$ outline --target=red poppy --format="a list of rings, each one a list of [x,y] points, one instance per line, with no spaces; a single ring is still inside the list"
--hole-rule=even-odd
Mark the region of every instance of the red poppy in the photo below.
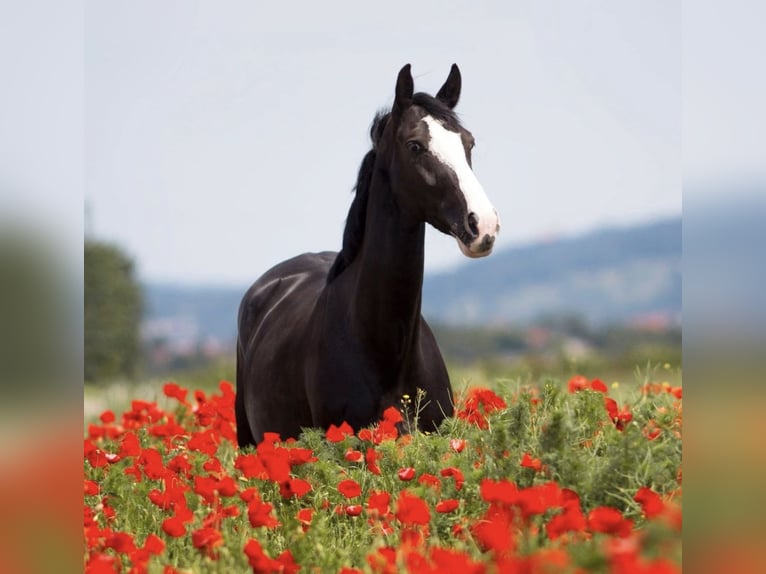
[[[536,458],[533,459],[528,452],[523,455],[520,465],[523,467],[530,468],[538,472],[541,470],[542,466],[541,460]]]
[[[146,539],[144,543],[143,549],[151,554],[156,555],[160,555],[165,549],[165,545],[164,541],[154,534],[149,534]]]
[[[569,393],[572,393],[589,388],[589,382],[587,378],[581,375],[574,375],[568,382],[568,389]]]
[[[166,396],[170,398],[174,398],[180,402],[187,405],[186,398],[188,391],[187,389],[181,387],[175,383],[169,382],[163,386],[163,392]]]
[[[353,429],[348,423],[344,421],[339,427],[331,424],[326,433],[326,439],[330,442],[336,443],[343,441],[346,437],[355,435]]]
[[[472,561],[470,557],[464,552],[456,550],[436,547],[432,547],[430,551],[430,558],[434,565],[433,572],[437,573],[450,572],[465,574],[484,574],[486,569],[483,564]]]
[[[480,493],[483,500],[490,503],[497,502],[509,505],[517,502],[519,498],[519,491],[515,484],[505,479],[497,480],[487,479],[483,479],[480,484]]]
[[[280,571],[280,564],[266,555],[258,541],[254,539],[250,539],[246,544],[244,548],[244,552],[248,558],[248,562],[252,569],[254,574],[270,574]]]
[[[214,478],[210,477],[194,476],[194,492],[202,497],[207,504],[212,504],[215,500],[215,489],[218,481]]]
[[[287,448],[288,461],[291,466],[299,465],[318,461],[311,449],[303,448],[296,448]]]
[[[135,543],[132,535],[122,532],[118,532],[107,538],[104,543],[104,547],[113,549],[117,552],[129,554],[135,551],[136,549]]]
[[[268,477],[268,474],[262,460],[255,454],[250,454],[246,455],[240,455],[235,459],[234,466],[242,473],[245,478],[257,478],[264,479]]]
[[[106,424],[110,424],[114,422],[116,419],[114,412],[110,410],[105,410],[99,417],[102,423]]]
[[[362,506],[360,505],[348,505],[345,507],[345,511],[346,515],[354,517],[359,515],[362,511]]]
[[[301,498],[312,489],[311,484],[307,481],[297,478],[292,478],[279,484],[280,493],[283,498],[287,499],[292,497]]]
[[[647,519],[651,519],[659,515],[663,512],[665,506],[662,500],[658,494],[649,488],[645,487],[640,487],[633,499],[640,504],[644,514]]]
[[[267,475],[270,480],[277,483],[283,482],[289,479],[290,467],[285,454],[280,451],[274,451],[272,452],[266,452],[259,454],[259,456],[266,470]]]
[[[394,406],[390,406],[384,410],[383,415],[383,419],[384,421],[394,425],[404,420],[398,408]]]
[[[253,499],[248,505],[248,518],[252,526],[256,528],[263,526],[267,528],[274,528],[280,525],[279,521],[272,514],[273,505],[263,502],[259,499]]]
[[[210,527],[205,527],[192,532],[192,543],[194,547],[205,552],[207,556],[212,558],[215,557],[214,550],[217,547],[223,545],[223,538],[221,532],[214,528]]]
[[[441,483],[437,476],[427,473],[423,473],[418,479],[418,483],[432,487],[438,489],[441,487]]]
[[[632,415],[626,406],[622,410],[618,410],[618,406],[615,400],[607,397],[605,397],[605,407],[612,421],[618,430],[622,431],[627,423],[632,420]]]
[[[361,493],[361,488],[359,484],[355,481],[351,479],[347,479],[340,482],[337,487],[338,491],[342,494],[347,498],[353,498],[359,496]]]
[[[459,505],[459,501],[455,499],[446,499],[441,501],[437,504],[435,508],[436,512],[441,513],[447,513],[451,512],[456,509]]]
[[[466,441],[463,439],[450,439],[450,448],[454,451],[459,453],[463,451],[466,445]]]
[[[403,525],[413,525],[417,524],[424,525],[429,523],[430,519],[430,514],[427,504],[419,497],[404,490],[400,492],[397,502],[397,508],[396,517]]]
[[[133,456],[138,456],[141,451],[140,443],[138,437],[132,432],[127,432],[120,442],[120,449],[118,453],[122,458]]]
[[[376,463],[380,456],[375,450],[375,449],[371,447],[367,449],[365,456],[365,462],[369,471],[376,475],[380,475],[382,473]]]
[[[297,512],[296,517],[303,527],[304,533],[307,529],[307,528],[311,523],[313,518],[313,514],[314,510],[311,508],[303,508]]]
[[[410,467],[399,469],[398,474],[399,479],[403,481],[408,481],[412,480],[415,476],[416,472],[414,468]]]
[[[459,491],[462,487],[465,481],[462,471],[454,467],[448,467],[440,470],[440,475],[444,477],[452,477],[455,482],[455,489]]]
[[[344,459],[350,462],[358,463],[364,461],[364,456],[362,452],[353,449],[349,447],[344,455]]]
[[[100,491],[100,486],[95,482],[90,480],[84,479],[84,494],[87,496],[91,496],[98,495]]]
[[[586,526],[586,521],[578,503],[565,506],[563,512],[554,516],[546,525],[545,529],[549,539],[554,540],[558,538],[563,534],[570,531],[581,532],[585,530]]]
[[[389,511],[389,506],[391,497],[390,493],[383,491],[372,491],[368,497],[367,504],[368,512],[376,513],[381,516],[386,515]]]
[[[177,517],[172,517],[164,520],[162,524],[162,529],[168,536],[175,537],[180,537],[186,535],[186,528],[183,522]]]
[[[607,393],[608,391],[607,386],[599,379],[593,379],[590,383],[590,388],[595,391],[603,393]]]
[[[513,523],[513,511],[508,508],[503,508],[495,504],[491,504],[482,518],[473,524],[470,530],[481,548],[485,551],[491,550],[500,553],[511,551],[515,548],[515,543]]]
[[[592,510],[588,516],[588,527],[593,532],[599,532],[624,537],[629,536],[633,527],[633,520],[625,519],[617,509],[610,507],[599,507]]]

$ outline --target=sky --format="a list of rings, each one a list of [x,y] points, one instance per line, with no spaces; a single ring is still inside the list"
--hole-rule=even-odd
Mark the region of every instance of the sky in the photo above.
[[[441,2],[387,2],[385,7],[357,2],[320,3],[150,2],[86,2],[84,23],[85,181],[86,229],[90,236],[119,243],[134,257],[142,280],[185,283],[248,284],[277,262],[305,251],[338,250],[358,168],[369,146],[368,129],[375,111],[391,105],[397,72],[403,64],[411,62],[417,90],[435,93],[455,61],[462,68],[463,90],[457,112],[477,139],[473,168],[500,215],[502,228],[496,248],[612,225],[623,225],[681,212],[681,16],[679,2],[607,2],[455,3],[447,10]],[[430,229],[426,239],[426,271],[441,269],[464,262],[454,240]]]

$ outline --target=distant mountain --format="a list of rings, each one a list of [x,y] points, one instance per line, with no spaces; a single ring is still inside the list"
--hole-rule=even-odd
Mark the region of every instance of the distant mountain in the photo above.
[[[497,325],[526,323],[547,316],[558,314],[578,314],[592,324],[638,322],[653,318],[674,322],[681,318],[681,218],[672,218],[634,227],[605,229],[580,236],[545,243],[541,242],[497,252],[485,259],[465,262],[453,271],[427,276],[424,282],[423,315],[436,322],[459,325]]]
[[[681,218],[674,218],[634,227],[602,230],[582,236],[500,250],[486,259],[467,261],[450,272],[427,275],[424,282],[423,313],[430,322],[457,325],[518,325],[556,314],[577,314],[594,324],[655,320],[675,322],[679,320],[681,307]],[[247,287],[221,288],[163,285],[145,284],[146,317],[143,336],[147,339],[163,339],[181,346],[209,340],[228,342],[236,337],[236,318],[239,302]]]

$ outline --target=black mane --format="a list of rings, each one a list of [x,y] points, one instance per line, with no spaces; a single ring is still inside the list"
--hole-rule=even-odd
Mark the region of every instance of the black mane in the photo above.
[[[355,196],[348,213],[344,230],[342,247],[328,273],[327,283],[331,282],[349,266],[360,249],[364,235],[368,196],[373,174],[376,155],[376,148],[391,113],[387,111],[379,111],[375,116],[370,129],[370,135],[374,147],[364,156],[360,167],[356,184],[354,188]],[[440,121],[449,129],[456,131],[459,125],[459,121],[455,112],[441,101],[428,94],[420,92],[413,94],[412,104],[422,108],[431,116]]]

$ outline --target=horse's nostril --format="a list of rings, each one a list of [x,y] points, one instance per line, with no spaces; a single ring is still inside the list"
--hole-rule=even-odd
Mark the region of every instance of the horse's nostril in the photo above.
[[[466,229],[471,235],[473,239],[479,235],[478,224],[478,216],[473,212],[471,212],[466,215],[465,226]]]
[[[483,238],[481,243],[479,247],[479,251],[483,252],[489,250],[492,246],[495,240],[495,237],[490,235],[486,234]]]

